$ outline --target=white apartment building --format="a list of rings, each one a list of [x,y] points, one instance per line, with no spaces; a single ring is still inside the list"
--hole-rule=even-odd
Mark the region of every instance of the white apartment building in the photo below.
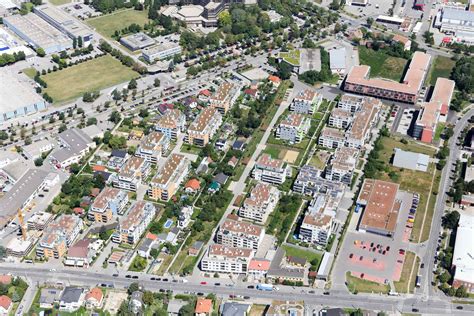
[[[277,204],[280,197],[280,193],[277,188],[269,184],[262,183],[258,183],[252,190],[249,197],[246,198],[242,206],[239,210],[239,217],[246,218],[255,221],[255,222],[264,224],[266,221],[269,215],[275,208]]]
[[[291,143],[298,143],[302,141],[309,130],[311,125],[311,120],[303,115],[295,113],[290,113],[281,121],[276,130],[276,138],[285,140]]]
[[[360,96],[348,94],[343,94],[338,102],[338,103],[337,107],[343,110],[349,111],[349,112],[353,113],[359,110],[362,105],[364,98],[363,96]]]
[[[381,108],[382,103],[378,100],[370,97],[365,97],[361,107],[359,111],[355,113],[354,119],[349,131],[346,135],[346,146],[353,148],[361,148],[370,138],[372,128],[377,124],[379,117],[379,111]]]
[[[229,215],[222,225],[220,226],[216,235],[216,242],[225,246],[241,248],[247,248],[257,250],[260,244],[263,239],[265,233],[265,229],[263,227],[246,222],[242,221],[242,219],[237,216],[233,215]]]
[[[247,273],[250,260],[251,260],[255,252],[251,249],[230,247],[218,244],[215,244],[210,246],[208,250],[201,260],[201,270],[208,272],[226,273],[239,274],[243,274]]]
[[[151,132],[150,134],[146,135],[140,143],[136,150],[135,155],[138,157],[145,159],[145,161],[156,164],[161,156],[164,156],[167,152],[169,147],[170,139],[162,133],[158,132]]]
[[[123,211],[129,200],[126,192],[118,189],[109,187],[105,187],[99,194],[95,199],[90,208],[88,212],[88,219],[92,221],[99,222],[107,222],[111,220]]]
[[[190,168],[190,160],[183,155],[179,154],[171,154],[164,164],[150,182],[150,186],[148,192],[148,196],[153,199],[156,200],[168,201],[177,191],[180,185],[187,176]]]
[[[140,201],[136,201],[129,209],[126,215],[119,220],[119,225],[116,231],[112,236],[112,241],[116,243],[124,243],[134,245],[139,241],[140,237],[144,232],[155,216],[156,210],[154,205],[150,202]]]
[[[222,116],[216,108],[208,107],[201,111],[201,112],[191,124],[188,129],[186,139],[188,143],[198,146],[204,146],[209,143],[221,125],[222,123]]]
[[[354,148],[344,147],[337,149],[326,169],[325,178],[329,180],[342,182],[347,185],[350,185],[352,180],[353,170],[356,168],[359,156],[359,150]]]
[[[273,159],[270,155],[266,154],[262,154],[256,162],[254,168],[252,172],[252,176],[257,180],[269,183],[276,184],[281,184],[285,182],[287,177],[291,177],[291,167],[286,163],[282,160],[277,159]]]
[[[113,177],[112,182],[114,187],[126,190],[135,192],[137,190],[138,184],[148,176],[150,172],[151,167],[151,163],[142,158],[138,157],[130,157],[127,161],[122,167],[119,173]]]
[[[297,96],[293,100],[293,101],[290,105],[290,111],[293,111],[297,113],[304,114],[309,114],[311,115],[316,112],[317,109],[322,102],[323,99],[321,94],[312,90],[306,89],[307,90],[300,91]]]
[[[321,146],[328,148],[333,149],[344,147],[345,143],[345,135],[344,131],[326,126],[323,129],[318,140],[318,145]]]
[[[190,225],[192,215],[193,213],[193,207],[191,206],[184,206],[180,211],[178,218],[177,227],[181,229],[188,227],[189,223]]]
[[[170,139],[175,140],[177,139],[179,134],[185,130],[186,118],[184,114],[180,110],[176,109],[169,109],[161,116],[159,120],[155,125],[155,131],[162,133]]]
[[[334,108],[331,112],[328,122],[328,126],[340,129],[344,129],[345,130],[349,128],[353,120],[353,114],[350,112],[344,109],[338,108]]]

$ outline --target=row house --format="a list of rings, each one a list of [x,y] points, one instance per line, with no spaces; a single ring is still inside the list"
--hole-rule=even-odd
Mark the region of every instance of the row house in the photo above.
[[[110,221],[119,214],[122,213],[129,200],[126,192],[116,188],[105,187],[99,194],[95,199],[90,208],[88,212],[88,219],[92,221],[97,222],[106,223]]]
[[[239,210],[239,216],[262,224],[266,223],[267,219],[269,215],[275,208],[277,204],[280,197],[280,193],[277,188],[269,184],[262,183],[258,183],[252,190],[249,197],[246,198],[242,206]]]
[[[157,164],[160,157],[165,156],[168,150],[170,142],[169,138],[165,136],[165,134],[158,132],[152,132],[143,138],[136,150],[135,156],[145,159],[145,161],[149,162],[153,164]]]
[[[83,228],[83,222],[80,217],[73,215],[61,215],[48,225],[44,231],[43,235],[40,239],[36,248],[36,256],[43,258],[59,258],[63,257],[69,247],[77,237]]]
[[[318,145],[321,146],[332,149],[340,148],[344,147],[345,143],[345,132],[341,130],[334,128],[325,126],[322,130],[318,140]]]
[[[311,115],[314,114],[322,102],[323,99],[321,94],[317,92],[308,89],[299,92],[295,97],[290,105],[290,111],[302,114],[307,114]]]
[[[232,105],[234,100],[233,96],[234,96],[233,92],[234,84],[227,82],[223,82],[218,88],[216,92],[209,98],[210,107],[215,109],[219,111],[222,115],[226,114]]]
[[[216,242],[225,246],[243,248],[247,248],[257,250],[263,238],[266,230],[262,227],[257,225],[242,221],[242,219],[237,216],[233,215],[229,215],[219,228],[216,234]]]
[[[171,154],[168,158],[163,166],[158,171],[151,181],[148,194],[151,199],[157,200],[168,201],[177,191],[180,185],[187,176],[190,168],[190,161],[184,155],[178,154]]]
[[[273,159],[270,155],[266,154],[262,154],[256,162],[253,170],[252,175],[255,179],[260,181],[278,185],[282,184],[286,181],[287,177],[291,177],[291,167],[287,163],[282,160],[277,159]]]
[[[222,123],[222,116],[216,108],[209,107],[202,110],[201,112],[191,124],[188,129],[186,139],[186,141],[190,144],[203,147],[209,143],[218,130]]]
[[[136,192],[139,183],[147,178],[151,170],[151,163],[142,158],[138,157],[130,157],[122,167],[119,173],[115,175],[112,181],[114,187],[134,192]]]
[[[344,147],[337,149],[326,169],[325,178],[329,180],[342,182],[347,185],[350,185],[352,180],[353,170],[356,168],[359,156],[359,150],[354,148]]]
[[[230,247],[218,244],[215,244],[210,246],[208,250],[201,260],[201,270],[207,272],[227,273],[238,274],[243,274],[247,273],[250,261],[254,254],[254,250],[242,248]]]
[[[276,130],[276,138],[279,139],[285,140],[291,143],[298,143],[302,141],[309,130],[311,125],[311,120],[303,115],[296,113],[290,113],[280,122]]]
[[[151,202],[141,201],[135,201],[129,209],[126,215],[119,220],[119,225],[116,231],[112,236],[112,241],[116,243],[123,243],[131,245],[135,245],[139,240],[141,236],[144,232],[155,216],[156,211],[155,207]]]
[[[158,121],[155,125],[155,131],[162,133],[167,137],[172,140],[177,140],[179,133],[184,132],[185,129],[186,119],[185,115],[178,109],[168,109]]]

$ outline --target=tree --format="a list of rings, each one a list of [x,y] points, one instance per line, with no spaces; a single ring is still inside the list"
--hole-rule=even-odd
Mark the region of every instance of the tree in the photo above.
[[[154,87],[160,87],[161,83],[160,79],[159,78],[155,78],[154,81]]]
[[[34,162],[35,166],[39,166],[38,167],[43,165],[43,159],[40,157],[39,157],[35,159]]]
[[[58,129],[59,134],[60,133],[65,131],[66,129],[67,131],[67,125],[63,123],[63,124],[60,125]]]
[[[330,4],[329,8],[336,11],[340,9],[341,3],[340,5],[340,0],[333,0]]]
[[[80,48],[84,47],[83,46],[83,40],[81,36],[78,36],[77,41],[77,46]]]
[[[444,273],[439,276],[439,281],[442,283],[447,283],[451,278],[450,272],[446,271]]]
[[[442,219],[442,223],[445,228],[453,230],[454,229],[457,227],[460,217],[460,215],[458,211],[452,211],[444,216]]]
[[[293,67],[289,64],[285,62],[280,62],[277,66],[278,71],[277,74],[281,79],[286,80],[290,78],[293,70]]]
[[[39,47],[36,49],[37,56],[38,55],[40,57],[44,57],[46,54],[43,48]]]
[[[457,88],[461,91],[465,92],[470,93],[474,92],[474,58],[470,57],[462,57],[456,62],[455,66],[452,71],[451,77],[456,83]]]
[[[73,49],[76,49],[77,47],[77,39],[75,36],[73,39]]]
[[[464,298],[469,296],[465,287],[463,286],[465,285],[461,285],[460,287],[456,289],[455,296],[460,298]]]
[[[129,295],[136,291],[137,291],[141,288],[140,287],[139,283],[135,282],[134,282],[130,284],[127,291]]]
[[[88,126],[93,125],[97,125],[97,119],[95,117],[91,117],[87,119],[86,125]]]
[[[137,89],[137,81],[134,79],[133,79],[129,82],[128,87],[128,89],[131,90]]]
[[[371,28],[374,22],[374,19],[372,17],[368,17],[367,20],[367,25],[370,29]]]
[[[150,256],[155,259],[159,256],[159,252],[160,253],[158,249],[154,248],[153,247],[150,251]]]
[[[116,110],[112,112],[109,117],[109,121],[114,122],[112,123],[118,124],[120,122],[121,118],[121,114],[117,111]]]
[[[187,316],[194,315],[194,301],[193,301],[182,307],[181,308],[179,311],[178,315],[181,316]]]
[[[154,302],[154,297],[153,292],[149,291],[144,291],[143,296],[143,301],[146,306],[151,306]]]

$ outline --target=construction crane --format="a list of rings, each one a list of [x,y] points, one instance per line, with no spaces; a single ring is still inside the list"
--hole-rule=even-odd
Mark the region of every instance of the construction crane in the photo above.
[[[24,223],[24,219],[23,214],[21,208],[19,208],[18,211],[18,215],[19,223],[22,234],[23,241],[24,240],[26,240],[27,236],[27,231]]]

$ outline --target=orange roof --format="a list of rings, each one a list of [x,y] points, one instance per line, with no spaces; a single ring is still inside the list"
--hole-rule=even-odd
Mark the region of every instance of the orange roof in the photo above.
[[[205,89],[206,90],[202,90],[198,93],[201,95],[210,96],[211,94],[211,92],[209,90]]]
[[[88,300],[92,298],[96,300],[97,302],[101,302],[103,295],[102,290],[96,287],[94,288],[93,288],[86,294],[85,299],[86,300]]]
[[[148,239],[155,240],[157,239],[157,235],[150,232],[149,231],[146,235],[147,240]]]
[[[106,169],[106,167],[102,165],[95,165],[92,167],[93,171],[105,171]]]
[[[281,80],[278,76],[270,75],[268,78],[268,80],[273,82],[275,83],[279,83]]]
[[[0,306],[7,310],[9,309],[12,303],[12,301],[8,296],[4,295],[3,295],[1,296],[0,297]]]
[[[9,275],[0,275],[0,283],[5,284],[10,284],[12,280],[12,277]]]
[[[199,314],[202,313],[211,313],[212,307],[212,300],[210,299],[201,299],[201,298],[197,300],[196,304],[195,313]]]
[[[194,179],[190,179],[185,185],[185,188],[190,188],[194,190],[199,190],[200,188],[200,183],[197,179],[193,178]]]
[[[270,260],[262,259],[252,259],[249,264],[248,270],[259,271],[268,271],[270,267]]]

